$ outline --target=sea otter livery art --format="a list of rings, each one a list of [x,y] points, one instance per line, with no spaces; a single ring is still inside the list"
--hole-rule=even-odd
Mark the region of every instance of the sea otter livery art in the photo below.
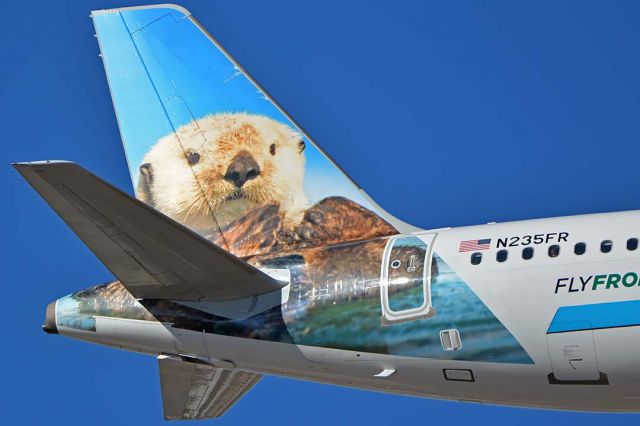
[[[300,221],[308,203],[303,187],[305,164],[303,136],[287,125],[265,116],[242,113],[216,113],[189,122],[158,141],[145,156],[139,170],[137,196],[162,212],[192,228],[205,231],[228,225],[248,212],[269,202],[277,203],[285,221],[290,224]]]
[[[394,234],[398,231],[379,218],[367,197],[285,116],[236,64],[191,21],[173,9],[131,9],[124,13],[107,13],[93,14],[124,144],[138,198],[156,209],[236,254],[256,254],[255,247],[248,248],[257,237],[266,239],[258,243],[274,248],[326,244],[326,239],[314,239],[332,229],[331,239],[337,242],[346,238],[333,232],[339,228],[349,233],[348,239],[360,239]],[[263,229],[262,233],[253,232],[253,238],[239,242],[233,237],[243,227],[252,229],[257,226]],[[339,222],[317,223],[323,214],[335,221],[349,218],[351,226],[347,229]],[[379,221],[371,228],[372,215]],[[121,36],[128,33],[131,39]]]
[[[115,280],[58,299],[47,307],[45,331],[158,356],[165,418],[172,419],[219,417],[266,373],[406,394],[555,408],[631,411],[638,409],[640,372],[621,360],[619,354],[640,352],[638,287],[620,284],[616,291],[572,293],[569,278],[638,270],[640,266],[631,254],[638,241],[602,260],[584,247],[608,240],[608,252],[640,225],[640,216],[635,212],[425,231],[408,225],[385,212],[345,175],[183,8],[167,5],[98,11],[92,14],[132,179],[131,188],[118,189],[72,162],[50,161],[14,164],[18,170],[113,273]],[[531,235],[536,247],[500,247],[512,235]],[[556,291],[559,280],[567,283],[567,291]]]
[[[121,295],[106,305],[111,311],[144,319],[151,317],[193,330],[214,330],[218,333],[248,337],[279,336],[272,340],[308,345],[391,354],[530,363],[528,355],[459,277],[449,278],[447,264],[434,253],[429,256],[431,265],[425,265],[430,243],[429,238],[411,237],[412,244],[399,246],[391,260],[384,260],[385,252],[400,231],[388,223],[345,175],[341,173],[232,61],[195,26],[176,17],[175,11],[147,9],[94,16],[109,80],[138,199],[258,268],[287,271],[289,275],[288,298],[275,307],[241,314],[239,308],[200,306],[191,301],[166,307],[167,302],[137,304],[127,299],[118,282],[96,289],[98,297],[86,291],[74,296],[80,316],[89,297],[108,299],[110,294]],[[390,266],[392,273],[406,271],[396,284],[388,288],[389,312],[428,301],[429,308],[421,315],[434,317],[427,323],[400,320],[397,326],[389,327],[381,309],[381,270],[384,262],[401,262],[403,267]],[[439,333],[464,316],[472,305],[482,313],[481,320],[492,325],[467,333],[464,348],[450,352],[442,349]],[[317,318],[326,321],[339,312],[352,313],[340,332],[330,334],[316,324]],[[446,308],[437,302],[444,289],[456,288],[466,303]],[[497,353],[485,350],[482,335],[500,336],[505,346]],[[133,111],[127,87],[137,86],[139,111]],[[136,50],[124,55],[131,41],[113,35],[126,31],[132,34]],[[407,349],[406,342],[421,339],[420,349]],[[65,316],[73,323],[76,312],[70,308]],[[429,293],[425,297],[425,275],[429,272]],[[192,49],[202,53],[198,56],[189,54]]]

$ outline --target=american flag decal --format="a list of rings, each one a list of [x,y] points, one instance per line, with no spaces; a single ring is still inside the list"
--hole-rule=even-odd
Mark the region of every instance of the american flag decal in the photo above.
[[[478,251],[491,249],[490,248],[491,239],[477,239],[473,240],[460,241],[459,252]]]

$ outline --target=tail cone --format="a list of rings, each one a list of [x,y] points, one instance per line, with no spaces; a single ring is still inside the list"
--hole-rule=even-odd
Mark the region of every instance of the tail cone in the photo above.
[[[56,301],[55,301],[48,304],[46,310],[45,322],[42,327],[43,331],[49,334],[58,334],[56,323]]]

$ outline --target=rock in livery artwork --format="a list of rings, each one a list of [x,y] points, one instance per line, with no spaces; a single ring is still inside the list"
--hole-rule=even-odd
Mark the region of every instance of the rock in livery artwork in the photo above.
[[[419,243],[393,246],[398,231],[384,219],[384,215],[267,96],[191,18],[176,8],[123,10],[93,15],[111,91],[137,197],[160,211],[259,268],[287,269],[292,277],[287,301],[249,318],[230,318],[165,300],[135,300],[118,281],[76,293],[58,301],[57,320],[60,326],[94,331],[96,315],[163,321],[177,328],[281,342],[366,352],[431,358],[520,363],[532,363],[526,351],[457,274],[432,249],[432,240],[410,237]],[[423,309],[429,313],[413,321],[384,322],[381,318],[381,292],[388,300],[389,309],[396,311]],[[462,337],[462,347],[444,351],[439,332],[456,328]]]

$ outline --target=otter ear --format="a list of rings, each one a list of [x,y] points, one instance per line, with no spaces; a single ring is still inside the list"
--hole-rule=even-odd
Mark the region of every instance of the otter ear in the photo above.
[[[150,163],[145,163],[139,166],[139,170],[140,174],[138,180],[136,191],[136,196],[142,201],[150,205],[153,205],[153,200],[151,188],[151,184],[153,180],[153,171],[152,167]]]
[[[306,146],[306,143],[304,141],[300,141],[298,144],[298,149],[299,153],[301,153],[305,150]]]
[[[153,180],[153,171],[151,163],[144,163],[139,166],[140,177],[141,179],[145,179],[147,184],[151,184]]]

